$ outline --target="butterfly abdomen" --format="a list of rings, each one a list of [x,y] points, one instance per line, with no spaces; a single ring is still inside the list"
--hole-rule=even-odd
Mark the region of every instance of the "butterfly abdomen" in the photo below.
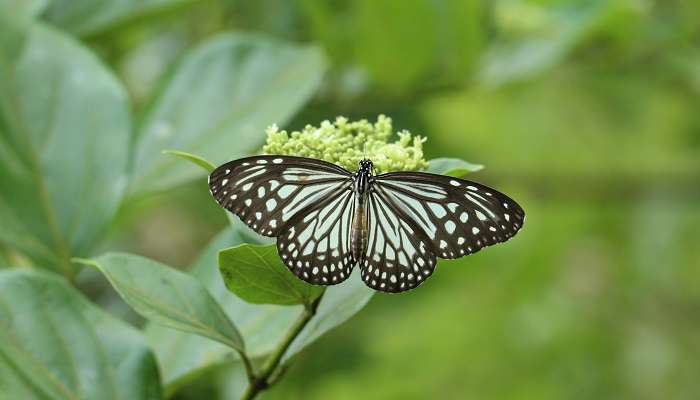
[[[353,259],[358,261],[363,258],[367,248],[369,232],[368,231],[368,217],[366,203],[367,205],[367,200],[365,194],[356,193],[356,207],[354,211],[350,233],[350,243]]]

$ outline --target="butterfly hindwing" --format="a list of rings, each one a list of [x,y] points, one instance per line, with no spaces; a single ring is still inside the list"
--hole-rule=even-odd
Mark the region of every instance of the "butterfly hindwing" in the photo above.
[[[479,251],[484,247],[508,240],[521,228],[524,221],[524,212],[518,204],[507,196],[493,189],[475,182],[439,175],[423,173],[397,172],[377,176],[373,188],[395,207],[415,222],[430,240],[431,246],[438,257],[449,259],[456,258]]]
[[[360,262],[361,275],[364,282],[373,289],[389,292],[399,292],[411,289],[417,286],[430,276],[434,270],[436,262],[436,257],[429,240],[419,226],[399,209],[395,208],[380,192],[370,192],[368,209],[369,219],[368,245],[364,257]]]
[[[241,220],[258,233],[267,236],[278,236],[288,222],[304,209],[324,198],[352,180],[350,172],[336,165],[319,160],[287,156],[255,156],[232,161],[222,165],[214,170],[209,177],[210,192],[221,206],[237,215]]]
[[[293,273],[301,279],[312,284],[329,285],[340,283],[349,277],[355,263],[350,250],[350,232],[355,200],[350,181],[346,187],[341,188],[313,206],[308,212],[301,213],[291,221],[280,234],[277,241],[278,252],[282,260]]]

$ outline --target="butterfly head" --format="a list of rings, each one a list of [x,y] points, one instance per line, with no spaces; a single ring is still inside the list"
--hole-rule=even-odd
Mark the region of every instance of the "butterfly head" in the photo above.
[[[373,164],[371,160],[367,159],[364,159],[359,162],[359,171],[368,175],[371,175],[373,167]]]

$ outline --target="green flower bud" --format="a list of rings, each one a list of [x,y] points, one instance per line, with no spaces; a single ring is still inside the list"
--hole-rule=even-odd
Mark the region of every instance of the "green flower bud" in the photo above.
[[[403,130],[397,133],[398,140],[389,142],[394,132],[391,118],[380,115],[374,125],[364,119],[352,122],[344,117],[337,117],[335,122],[324,120],[318,128],[307,124],[302,131],[286,132],[273,125],[266,130],[267,141],[262,150],[263,154],[276,154],[298,156],[320,159],[339,165],[352,171],[357,169],[359,161],[364,158],[371,158],[378,173],[397,171],[414,171],[426,169],[428,164],[423,155],[422,146],[426,139],[419,136],[412,136],[410,132]]]

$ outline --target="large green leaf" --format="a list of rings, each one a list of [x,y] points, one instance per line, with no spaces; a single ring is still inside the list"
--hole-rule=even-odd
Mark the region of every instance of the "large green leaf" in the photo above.
[[[26,36],[18,49],[16,40],[0,40],[0,152],[0,240],[22,251],[41,265],[62,269],[70,274],[69,256],[86,254],[103,235],[119,204],[126,185],[126,169],[130,124],[126,92],[96,57],[78,43],[56,31],[41,25],[26,26]],[[17,25],[0,23],[0,37],[23,37]]]
[[[80,35],[92,35],[137,18],[141,18],[145,16],[164,12],[173,8],[191,3],[195,0],[50,0],[50,3],[43,15],[45,19],[67,31]]]
[[[319,84],[324,68],[323,56],[315,47],[296,45],[248,34],[222,34],[204,43],[187,54],[170,76],[170,80],[152,102],[139,129],[135,148],[133,193],[141,193],[170,187],[202,175],[200,170],[161,153],[165,149],[183,149],[217,163],[221,163],[256,150],[263,143],[265,128],[274,123],[283,124],[308,100]]]
[[[111,399],[116,400],[161,399],[158,372],[154,357],[139,333],[95,307],[64,281],[53,274],[14,269],[0,271],[0,399]]]
[[[302,310],[301,306],[260,305],[247,303],[230,292],[224,285],[217,266],[217,255],[220,249],[247,242],[264,239],[236,221],[232,229],[227,229],[217,236],[203,252],[192,268],[191,274],[203,282],[208,289],[223,307],[231,319],[235,321],[245,339],[247,352],[252,357],[258,358],[269,354],[283,338]],[[152,324],[146,330],[149,341],[155,350],[161,366],[167,394],[172,393],[181,385],[213,367],[229,362],[238,356],[229,349],[208,339]],[[343,284],[328,287],[318,308],[318,314],[309,324],[289,350],[288,357],[295,354],[328,330],[345,321],[365,305],[374,292],[367,288],[361,280],[359,274],[355,273]]]
[[[260,246],[260,245],[241,244],[241,245],[223,250],[219,254],[218,263],[220,271],[227,288],[240,298],[251,303],[288,305],[299,304],[309,304],[323,292],[324,287],[311,285],[293,275],[280,259],[275,245]]]
[[[232,229],[226,229],[212,240],[192,266],[191,274],[206,286],[209,291],[222,306],[231,319],[235,321],[245,340],[247,353],[253,357],[259,357],[270,352],[282,338],[301,310],[299,306],[254,305],[240,299],[227,290],[223,283],[217,265],[218,250],[248,241],[253,242],[256,234],[250,235],[247,229],[238,224]],[[199,336],[171,329],[155,324],[149,324],[146,330],[147,338],[152,345],[161,366],[166,393],[171,393],[184,383],[212,367],[237,357],[230,349],[218,343]]]
[[[146,258],[130,254],[118,253],[107,253],[93,260],[81,260],[81,262],[93,265],[103,273],[121,296],[133,309],[146,318],[154,322],[170,327],[210,338],[240,351],[244,351],[243,339],[235,326],[201,283],[189,275]]]

